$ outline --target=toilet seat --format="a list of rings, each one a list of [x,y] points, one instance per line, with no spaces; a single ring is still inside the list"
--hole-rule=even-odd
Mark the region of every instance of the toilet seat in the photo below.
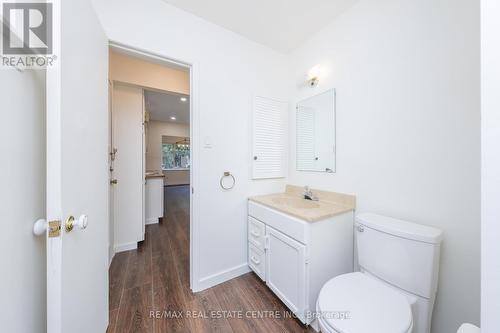
[[[338,276],[328,281],[320,291],[317,303],[318,320],[323,332],[354,333],[404,333],[411,332],[413,325],[412,314],[410,304],[404,295],[371,277],[359,272],[355,272]]]

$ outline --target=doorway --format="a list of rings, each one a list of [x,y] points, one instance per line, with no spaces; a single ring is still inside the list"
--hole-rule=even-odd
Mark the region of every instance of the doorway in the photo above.
[[[193,140],[192,66],[138,50],[111,43],[109,71],[111,108],[110,148],[110,232],[109,305],[109,315],[110,331],[122,332],[139,321],[142,328],[153,328],[152,318],[135,318],[134,314],[157,308],[161,309],[179,297],[188,297],[192,289],[192,226],[194,206],[193,193],[193,163],[195,152],[190,148]],[[173,285],[179,294],[171,295]]]

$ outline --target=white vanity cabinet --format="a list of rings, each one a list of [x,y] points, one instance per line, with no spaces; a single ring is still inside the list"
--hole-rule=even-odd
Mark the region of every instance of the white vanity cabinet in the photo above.
[[[163,217],[164,211],[164,178],[163,173],[161,176],[157,175],[146,175],[145,194],[145,224],[154,224],[159,222],[159,219]]]
[[[353,210],[315,222],[305,221],[261,204],[250,200],[248,206],[248,265],[304,324],[310,324],[314,317],[317,297],[323,284],[336,275],[353,272],[353,223],[354,219]]]

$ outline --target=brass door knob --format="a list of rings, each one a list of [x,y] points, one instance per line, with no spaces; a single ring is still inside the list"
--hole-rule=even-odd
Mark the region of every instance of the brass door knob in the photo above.
[[[112,179],[111,181],[110,179],[110,184],[115,185],[119,182],[118,181],[117,179]]]
[[[76,219],[72,216],[70,216],[66,219],[65,224],[65,228],[66,232],[71,232],[74,228],[76,226],[80,228],[78,229],[86,229],[86,228],[88,224],[88,219],[87,215],[82,215],[77,219]]]

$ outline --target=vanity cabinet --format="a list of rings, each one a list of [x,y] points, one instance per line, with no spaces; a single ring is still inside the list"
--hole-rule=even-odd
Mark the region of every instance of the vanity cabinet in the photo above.
[[[297,218],[259,203],[249,200],[248,207],[248,265],[298,318],[305,324],[310,324],[314,317],[316,302],[320,289],[327,281],[335,276],[353,271],[353,228],[354,214],[352,210],[319,221],[311,222]]]

